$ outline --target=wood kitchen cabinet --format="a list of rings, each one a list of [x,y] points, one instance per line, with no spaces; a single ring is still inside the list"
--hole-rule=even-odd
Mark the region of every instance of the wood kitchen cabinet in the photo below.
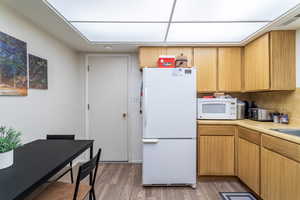
[[[262,147],[261,161],[262,159],[261,170],[262,170],[261,175],[261,197],[265,200],[278,200],[289,199],[293,200],[300,199],[300,164],[293,160],[276,153]]]
[[[245,91],[258,91],[281,90],[294,90],[296,86],[296,82],[295,79],[296,75],[295,70],[295,31],[289,30],[291,31],[272,31],[262,36],[246,45],[244,51],[244,79]]]
[[[238,172],[237,174],[240,179],[251,189],[257,194],[259,195],[260,193],[260,148],[261,134],[255,131],[250,130],[245,128],[239,128],[238,139],[237,138],[238,146],[238,153],[237,151],[238,157]]]
[[[198,129],[198,175],[218,175],[225,176],[229,175],[230,176],[234,175],[235,165],[234,143],[235,139],[234,140],[236,128],[233,126],[205,126],[201,125]]]
[[[240,47],[224,47],[222,48],[218,48],[218,77],[217,75],[218,83],[218,91],[227,92],[241,92],[242,88],[242,48]]]
[[[197,92],[202,93],[214,92],[217,91],[217,48],[194,48],[194,65],[197,69]]]
[[[167,55],[167,48],[163,47],[140,47],[139,50],[139,64],[141,68],[146,67],[157,67],[157,62],[160,55]]]
[[[278,138],[270,136],[264,135],[263,134],[262,139],[261,166],[261,197],[266,200],[300,199],[300,159],[300,145]]]

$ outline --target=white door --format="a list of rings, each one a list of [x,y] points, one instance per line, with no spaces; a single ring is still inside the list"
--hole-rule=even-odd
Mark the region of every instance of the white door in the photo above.
[[[95,140],[94,147],[94,151],[96,152],[98,148],[102,148],[101,161],[128,161],[127,134],[127,79],[128,57],[124,56],[88,56],[88,64],[90,69],[88,75],[88,101],[89,105],[88,118],[88,127],[90,138]]]
[[[156,184],[190,184],[194,185],[196,182],[196,138],[192,139],[154,139],[150,140],[148,139],[144,139],[143,150],[143,185]]]
[[[144,68],[143,73],[143,77],[144,97],[143,101],[144,105],[143,111],[144,111],[143,119],[144,123],[143,128],[143,138],[196,138],[196,77],[195,69],[191,68],[175,68],[171,69],[163,68]]]

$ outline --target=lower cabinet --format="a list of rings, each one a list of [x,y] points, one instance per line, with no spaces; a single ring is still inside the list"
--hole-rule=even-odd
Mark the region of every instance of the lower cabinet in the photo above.
[[[245,128],[239,127],[238,131],[237,146],[238,146],[237,150],[238,164],[237,169],[238,167],[237,173],[238,177],[252,190],[257,194],[259,195],[260,193],[260,157],[261,133],[248,129]]]
[[[240,180],[246,184],[249,188],[264,200],[300,200],[300,144],[294,143],[283,139],[258,132],[247,128],[224,125],[199,125],[198,130],[198,175],[225,176],[238,176]]]
[[[219,126],[215,128],[211,126],[205,126],[198,129],[198,175],[205,175],[228,176],[233,176],[234,174],[235,166],[234,168],[235,162],[234,146],[235,136],[235,127],[229,126],[231,127],[225,126]]]
[[[260,146],[259,146],[244,139],[240,138],[238,140],[238,177],[251,189],[257,194],[260,194]]]
[[[281,155],[264,148],[262,148],[261,157],[261,195],[262,199],[267,200],[300,200],[300,163],[297,162]]]

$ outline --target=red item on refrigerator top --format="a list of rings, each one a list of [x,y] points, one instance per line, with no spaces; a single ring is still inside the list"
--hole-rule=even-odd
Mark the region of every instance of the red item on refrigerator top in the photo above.
[[[201,98],[216,98],[213,96],[204,96]]]
[[[161,68],[175,68],[175,64],[176,58],[175,56],[159,56],[158,63],[158,67]]]

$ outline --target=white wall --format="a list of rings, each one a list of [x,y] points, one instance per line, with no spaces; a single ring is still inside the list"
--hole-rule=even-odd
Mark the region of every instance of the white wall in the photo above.
[[[138,62],[138,55],[134,54],[131,57],[131,66],[129,67],[128,82],[128,99],[128,124],[129,146],[129,158],[131,162],[140,162],[142,159],[142,116],[140,113],[140,94],[142,78]]]
[[[300,88],[300,30],[299,28],[296,32],[296,75],[297,73],[296,80],[297,80],[296,84],[297,88]]]
[[[47,33],[41,30],[30,22],[26,20],[21,16],[17,15],[15,11],[1,4],[0,5],[0,31],[1,31],[26,42],[29,53],[48,59],[48,90],[39,90],[29,89],[27,97],[0,97],[0,125],[10,126],[22,131],[22,139],[24,143],[41,138],[45,138],[46,133],[76,133],[77,138],[84,138],[84,109],[83,104],[84,94],[82,89],[84,80],[82,74],[82,67],[80,66],[81,56],[74,51],[67,47]]]

